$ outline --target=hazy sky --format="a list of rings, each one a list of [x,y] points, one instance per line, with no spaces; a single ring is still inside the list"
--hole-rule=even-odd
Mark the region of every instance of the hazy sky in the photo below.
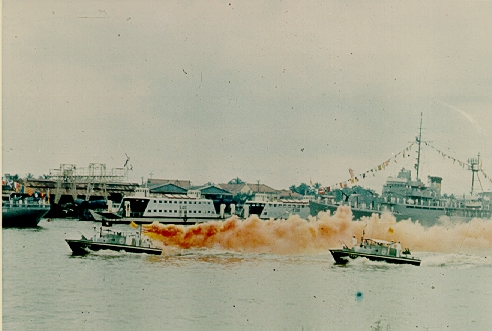
[[[248,182],[258,181],[279,189],[302,183],[319,182],[325,186],[348,180],[350,167],[356,175],[375,167],[410,145],[418,133],[421,111],[423,115],[423,139],[463,162],[480,152],[485,172],[492,175],[492,19],[492,1],[89,1],[4,1],[3,5],[2,39],[2,107],[3,173],[33,174],[37,177],[65,163],[86,167],[91,163],[105,163],[109,169],[123,166],[128,153],[133,168],[129,180],[140,182],[142,178],[190,179],[194,185],[209,182],[222,183],[238,177]],[[423,150],[422,178],[432,175],[443,176],[443,192],[469,193],[472,174],[428,148]],[[401,166],[412,167],[407,157],[359,184],[378,189],[388,175],[395,175]],[[490,180],[482,178],[483,189],[490,190]]]

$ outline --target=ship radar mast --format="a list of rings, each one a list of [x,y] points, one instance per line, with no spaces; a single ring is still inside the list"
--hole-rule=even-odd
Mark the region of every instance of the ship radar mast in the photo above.
[[[472,196],[474,191],[475,173],[477,173],[477,176],[476,176],[480,184],[481,186],[481,184],[480,180],[478,176],[478,172],[481,170],[480,157],[480,153],[478,153],[478,157],[476,158],[472,158],[468,159],[469,169],[470,170],[472,171],[472,179],[471,190],[471,194]]]
[[[421,113],[420,126],[419,130],[419,134],[416,138],[417,144],[418,142],[418,146],[417,163],[415,164],[416,174],[416,179],[419,180],[419,173],[420,163],[421,149],[421,145],[422,127],[422,111]]]

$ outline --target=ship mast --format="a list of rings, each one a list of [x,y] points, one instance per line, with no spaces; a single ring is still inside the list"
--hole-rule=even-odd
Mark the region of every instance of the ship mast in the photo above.
[[[418,151],[417,160],[417,164],[415,164],[416,172],[416,179],[419,180],[419,174],[420,162],[421,148],[421,144],[422,126],[422,111],[421,113],[420,126],[419,130],[419,134],[416,138],[416,139],[418,143]]]
[[[472,196],[474,191],[475,173],[477,173],[477,180],[478,178],[480,183],[480,180],[478,176],[478,171],[481,170],[480,159],[480,153],[478,153],[478,158],[474,158],[468,159],[469,166],[469,170],[473,171],[472,172],[472,179],[471,190],[471,194]]]

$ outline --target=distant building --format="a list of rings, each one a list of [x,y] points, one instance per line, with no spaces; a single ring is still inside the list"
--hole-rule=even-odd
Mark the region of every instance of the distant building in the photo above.
[[[266,185],[257,183],[255,184],[247,183],[242,184],[218,184],[219,187],[230,192],[234,195],[242,193],[243,194],[254,195],[258,193],[266,194],[269,199],[276,199],[280,198],[280,194],[282,191],[277,190]]]
[[[149,187],[157,185],[172,184],[185,189],[189,189],[191,186],[191,181],[189,180],[179,180],[161,179],[148,179],[147,182],[147,186]]]

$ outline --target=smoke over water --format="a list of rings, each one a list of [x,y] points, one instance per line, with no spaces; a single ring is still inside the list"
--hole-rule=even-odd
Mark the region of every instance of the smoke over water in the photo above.
[[[456,253],[465,249],[492,249],[492,220],[474,219],[469,222],[456,224],[442,220],[438,225],[428,228],[408,220],[397,222],[391,214],[383,214],[380,219],[377,215],[352,222],[352,213],[349,206],[340,206],[335,214],[322,213],[316,218],[302,219],[297,216],[293,216],[286,220],[270,220],[264,221],[255,216],[243,220],[233,217],[225,221],[212,221],[189,226],[175,225],[164,225],[156,222],[149,225],[144,225],[143,232],[150,238],[161,242],[167,247],[184,248],[216,248],[247,253],[296,254],[324,253],[330,248],[341,248],[341,241],[351,245],[351,239],[354,234],[359,241],[363,234],[367,238],[401,241],[403,247],[407,247],[414,251],[420,251],[450,253]]]

